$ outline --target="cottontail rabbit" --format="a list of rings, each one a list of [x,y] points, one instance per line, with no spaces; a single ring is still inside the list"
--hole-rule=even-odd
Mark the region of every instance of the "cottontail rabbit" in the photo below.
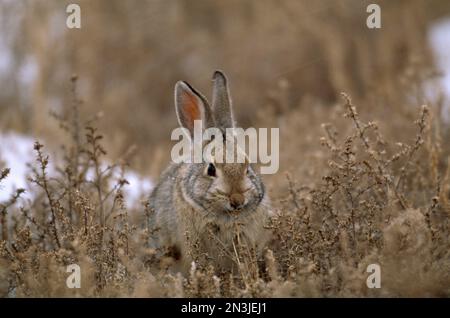
[[[271,213],[269,201],[264,184],[247,159],[245,163],[220,163],[211,158],[211,162],[193,163],[172,163],[162,174],[159,182],[150,196],[150,207],[154,212],[151,222],[158,229],[156,245],[170,252],[175,260],[175,270],[185,272],[189,270],[193,261],[201,256],[206,258],[219,270],[233,270],[237,268],[237,261],[240,256],[237,245],[245,246],[247,251],[251,250],[254,255],[260,255],[270,235],[269,230],[265,229],[264,225]],[[177,115],[180,126],[186,128],[193,141],[194,120],[202,120],[203,128],[214,127],[225,133],[225,129],[234,127],[232,106],[226,77],[222,72],[216,71],[213,77],[214,86],[211,109],[206,98],[187,83],[182,81],[177,82],[175,88],[175,103]],[[235,148],[225,147],[224,151],[243,151]]]

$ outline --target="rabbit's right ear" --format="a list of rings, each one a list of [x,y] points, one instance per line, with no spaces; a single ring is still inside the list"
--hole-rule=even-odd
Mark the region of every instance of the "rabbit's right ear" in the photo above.
[[[180,81],[175,84],[175,103],[178,120],[181,127],[187,128],[192,139],[194,132],[194,120],[201,120],[203,129],[214,127],[213,117],[212,116],[210,107],[206,98],[199,93],[191,86],[186,82]]]
[[[234,123],[232,105],[229,91],[227,78],[223,72],[219,70],[215,70],[213,77],[213,90],[212,107],[216,124],[219,128],[225,131],[225,129],[234,127]]]

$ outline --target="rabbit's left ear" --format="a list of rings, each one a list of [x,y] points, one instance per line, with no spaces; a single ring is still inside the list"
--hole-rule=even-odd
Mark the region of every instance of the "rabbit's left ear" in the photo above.
[[[214,127],[214,123],[210,107],[205,97],[186,82],[180,81],[175,84],[175,103],[178,120],[181,127],[187,128],[192,138],[193,137],[194,131],[194,123],[197,119],[202,122],[203,129]]]
[[[234,123],[232,105],[228,85],[226,75],[221,71],[218,70],[214,72],[213,79],[213,89],[212,108],[216,125],[216,126],[222,130],[224,130],[227,128],[234,128]]]

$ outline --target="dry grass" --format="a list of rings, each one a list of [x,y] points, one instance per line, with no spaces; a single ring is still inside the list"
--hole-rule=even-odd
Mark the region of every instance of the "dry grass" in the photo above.
[[[63,23],[61,0],[2,4],[1,17],[5,26],[16,26],[17,36],[7,37],[14,54],[10,74],[3,74],[0,98],[0,123],[2,130],[22,131],[42,141],[34,143],[35,158],[29,158],[31,200],[23,200],[24,189],[11,193],[9,200],[0,203],[0,297],[106,296],[161,297],[345,297],[450,296],[450,126],[440,116],[447,105],[442,98],[429,99],[424,92],[436,75],[425,32],[435,17],[444,16],[449,9],[448,1],[430,0],[378,1],[382,8],[382,30],[365,29],[367,1],[299,1],[295,0],[221,1],[80,1],[83,14],[83,29],[53,32],[55,23]],[[168,271],[173,259],[146,244],[158,231],[147,222],[152,213],[147,202],[127,209],[124,189],[130,186],[124,176],[129,166],[155,178],[168,162],[170,146],[169,136],[176,123],[172,99],[173,84],[179,79],[188,80],[206,94],[210,89],[209,74],[221,67],[229,75],[238,121],[245,127],[280,127],[280,173],[264,177],[277,215],[266,225],[273,230],[273,239],[263,259],[257,259],[243,242],[237,242],[234,258],[239,267],[239,273],[217,273],[191,242],[196,263],[186,278]],[[39,72],[30,90],[21,86],[19,70],[29,56],[38,64]],[[66,288],[66,266],[75,263],[81,266],[81,289]],[[366,288],[367,266],[373,262],[381,265],[381,289]],[[11,171],[0,162],[0,187]],[[74,69],[80,76],[66,81]],[[60,144],[56,156],[48,156]],[[105,168],[104,160],[116,160]]]
[[[275,120],[282,128],[281,152],[283,173],[266,179],[277,214],[266,226],[273,230],[273,239],[264,260],[257,260],[244,243],[237,244],[234,257],[240,269],[236,275],[215,272],[204,255],[196,253],[197,262],[187,277],[172,274],[168,269],[172,260],[146,245],[151,235],[158,235],[158,229],[150,228],[147,221],[151,213],[146,202],[127,211],[122,190],[128,183],[123,177],[133,150],[129,151],[115,164],[105,168],[100,164],[107,151],[103,148],[103,137],[97,129],[98,115],[83,122],[78,114],[81,104],[76,95],[76,77],[73,77],[73,99],[65,116],[53,114],[69,138],[61,151],[64,159],[57,166],[57,174],[49,173],[49,158],[43,145],[36,141],[34,149],[36,156],[32,169],[33,201],[25,203],[19,200],[23,190],[12,193],[10,201],[1,203],[0,292],[2,296],[47,297],[63,296],[232,297],[418,296],[450,297],[450,161],[449,128],[440,121],[439,105],[415,105],[400,93],[390,100],[379,90],[377,98],[365,99],[360,112],[347,94],[342,94],[342,101],[334,106],[324,106],[308,100],[296,108],[283,107],[274,116],[272,104],[261,110],[261,124],[273,125]],[[382,271],[382,289],[366,288],[367,264],[379,263]],[[73,263],[80,264],[82,272],[81,289],[66,288],[66,266]],[[371,114],[381,122],[363,121],[364,110],[377,104],[380,100],[397,103],[385,118],[386,106],[372,109]],[[8,177],[9,169],[2,169],[0,181]],[[281,96],[276,105],[284,103]]]

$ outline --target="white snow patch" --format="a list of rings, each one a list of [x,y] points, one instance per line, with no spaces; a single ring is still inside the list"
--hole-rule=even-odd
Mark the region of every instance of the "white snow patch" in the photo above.
[[[139,204],[141,200],[145,200],[150,194],[151,190],[153,189],[154,185],[150,178],[144,177],[133,171],[127,171],[125,174],[125,179],[130,183],[124,187],[124,193],[128,208],[134,205]]]
[[[0,201],[8,200],[15,191],[20,188],[28,189],[28,185],[27,178],[29,171],[27,164],[34,156],[33,150],[34,140],[30,137],[14,133],[10,133],[4,134],[0,133],[0,156],[1,168],[5,167],[10,168],[10,172],[7,178],[0,182]],[[28,191],[21,196],[24,197],[30,196]]]
[[[29,189],[30,184],[27,180],[31,171],[27,164],[35,162],[34,139],[28,136],[22,135],[10,132],[8,133],[0,133],[0,156],[1,168],[7,167],[11,169],[8,177],[0,182],[0,203],[8,200],[17,189],[22,188],[28,190],[21,197],[25,199],[32,199],[32,193]],[[126,202],[128,208],[136,207],[140,206],[142,200],[146,199],[150,193],[154,185],[150,178],[143,176],[128,168],[123,177],[130,183],[123,186],[123,191]],[[53,163],[54,157],[51,156],[48,168],[49,176],[54,175],[56,170]],[[90,169],[85,177],[89,180],[93,180],[95,175],[94,170]],[[112,182],[118,181],[120,176],[117,170],[112,176]],[[105,169],[109,166],[107,162],[101,164],[101,170]]]
[[[429,41],[435,57],[437,66],[439,70],[443,73],[443,75],[439,83],[446,97],[447,107],[443,115],[446,116],[450,110],[448,103],[450,100],[450,18],[445,18],[435,23],[430,27],[428,35]],[[449,119],[448,117],[445,119]]]

